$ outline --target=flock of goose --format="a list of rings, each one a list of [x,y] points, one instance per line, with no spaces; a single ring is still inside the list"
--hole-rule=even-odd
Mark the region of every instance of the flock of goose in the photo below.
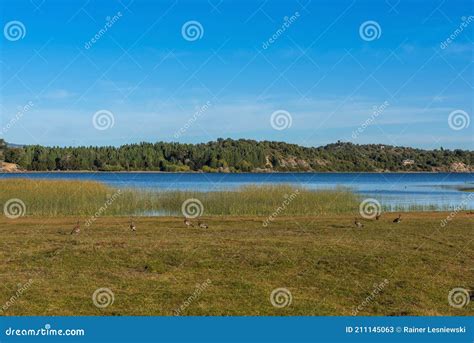
[[[80,227],[80,223],[78,220],[71,231],[71,235],[75,234],[79,234],[81,230]],[[194,223],[188,218],[184,218],[184,223],[186,227],[195,227]],[[354,225],[358,228],[363,228],[364,224],[356,217],[354,220]],[[135,232],[137,228],[133,219],[130,219],[129,227],[132,232]],[[206,229],[210,227],[206,224],[198,220],[197,225],[199,228]],[[399,213],[398,217],[393,220],[393,223],[400,223],[401,221],[401,216]],[[379,220],[381,216],[379,213],[374,219]]]
[[[356,217],[354,220],[354,225],[358,228],[363,228],[364,226],[364,224]],[[401,218],[401,214],[399,214],[398,217],[393,220],[393,223],[400,223],[402,219]],[[381,216],[380,214],[377,214],[375,217],[376,220],[379,220]]]
[[[74,226],[70,234],[72,235],[75,234],[79,234],[81,230],[80,225],[80,221],[78,220]],[[129,225],[129,229],[133,232],[135,232],[137,228],[133,219],[131,217]],[[193,227],[195,226],[193,222],[188,218],[184,218],[184,223],[186,227]],[[209,228],[210,227],[206,224],[198,220],[197,226],[200,228],[205,229]]]
[[[75,234],[79,234],[81,230],[80,225],[80,221],[77,221],[73,228],[71,232],[71,235]],[[186,227],[195,227],[194,223],[188,218],[184,218],[184,223]],[[354,225],[358,228],[363,228],[364,224],[356,217],[354,220]],[[135,232],[137,228],[133,219],[131,218],[130,220],[129,227],[132,232]],[[208,224],[202,223],[199,219],[196,225],[200,228],[205,229],[209,228]],[[401,216],[399,213],[398,217],[393,220],[393,223],[400,223],[401,221]],[[375,218],[377,220],[379,220],[381,216],[380,214],[377,214]]]

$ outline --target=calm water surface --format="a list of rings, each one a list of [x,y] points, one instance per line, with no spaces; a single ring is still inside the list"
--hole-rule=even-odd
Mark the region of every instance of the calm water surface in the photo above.
[[[233,189],[250,184],[266,185],[271,184],[290,184],[297,185],[310,189],[330,189],[340,186],[349,188],[365,197],[371,197],[390,207],[435,206],[445,209],[461,206],[467,209],[474,209],[474,192],[461,192],[460,188],[474,188],[474,173],[328,173],[309,173],[233,174],[173,173],[103,173],[26,173],[0,174],[0,178],[17,178],[87,180],[99,181],[111,186],[122,188],[133,188],[153,190],[179,190],[212,191]]]

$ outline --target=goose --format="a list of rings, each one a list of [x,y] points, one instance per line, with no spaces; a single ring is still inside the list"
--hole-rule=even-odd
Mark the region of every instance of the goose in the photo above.
[[[73,228],[71,232],[71,236],[73,234],[79,234],[80,232],[80,224],[79,219],[76,223],[76,224]]]
[[[356,218],[355,217],[354,223],[357,228],[362,228],[365,226]]]
[[[194,224],[187,218],[184,219],[184,224],[188,227],[194,227]]]
[[[198,222],[198,226],[201,228],[207,229],[208,227],[208,225],[204,223],[201,223],[199,220]]]
[[[393,220],[393,223],[400,223],[401,221],[401,216],[399,213],[398,217]]]
[[[134,232],[136,231],[136,227],[132,218],[130,220],[130,224],[129,226],[130,230]]]

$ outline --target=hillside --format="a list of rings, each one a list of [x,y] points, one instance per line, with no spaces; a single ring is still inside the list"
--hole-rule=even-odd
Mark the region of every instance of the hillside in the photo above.
[[[466,150],[447,150],[443,149],[429,150],[375,144],[363,145],[342,142],[311,148],[280,142],[245,140],[220,139],[208,143],[194,144],[167,143],[163,142],[131,144],[118,147],[109,146],[101,147],[81,147],[7,146],[0,144],[5,162],[18,164],[21,169],[34,171],[70,170],[113,171],[166,171],[170,172],[187,171],[225,172],[322,171],[355,172],[360,171],[366,172],[425,171],[443,171],[464,172],[473,171],[474,152]]]

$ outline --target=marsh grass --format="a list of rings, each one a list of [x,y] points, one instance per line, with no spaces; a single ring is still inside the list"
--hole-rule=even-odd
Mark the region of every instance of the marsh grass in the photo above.
[[[44,180],[14,179],[9,180],[0,180],[0,201],[2,204],[11,199],[20,199],[25,205],[27,215],[84,215],[93,214],[100,208],[106,204],[107,200],[114,199],[112,205],[107,208],[107,214],[114,215],[125,213],[132,213],[134,204],[139,204],[137,195],[130,192],[124,192],[106,186],[100,183],[88,181]]]
[[[328,191],[312,191],[285,185],[276,186],[247,186],[234,190],[211,192],[165,192],[156,194],[154,203],[161,209],[173,213],[176,209],[180,209],[183,202],[187,199],[194,198],[200,200],[204,207],[204,214],[217,215],[269,215],[275,212],[282,215],[314,215],[346,213],[356,210],[358,205],[358,196],[344,189],[339,189]]]
[[[332,190],[321,190],[315,191],[289,185],[258,185],[245,186],[234,190],[208,191],[182,191],[117,189],[98,182],[88,181],[12,179],[0,180],[0,206],[11,199],[17,198],[25,203],[26,215],[57,216],[65,215],[138,216],[181,216],[182,203],[188,199],[198,199],[203,205],[203,215],[262,216],[269,216],[273,214],[285,216],[305,216],[339,214],[358,214],[360,201],[364,198],[343,187]],[[418,204],[390,206],[383,205],[383,199],[378,199],[382,201],[382,212],[403,211],[421,211],[450,210],[434,205],[416,205]]]
[[[359,199],[356,195],[343,188],[324,191],[312,191],[287,185],[271,186],[246,186],[235,190],[208,192],[174,191],[153,191],[125,189],[121,190],[110,187],[100,183],[89,181],[48,180],[11,179],[13,180],[0,180],[0,202],[4,203],[10,199],[15,198],[21,199],[25,204],[27,215],[44,215],[48,216],[67,215],[93,215],[98,212],[102,215],[131,215],[148,214],[181,215],[181,206],[185,200],[193,198],[198,199],[203,205],[205,215],[260,215],[267,216],[277,211],[282,215],[317,215],[347,213],[357,211]]]

